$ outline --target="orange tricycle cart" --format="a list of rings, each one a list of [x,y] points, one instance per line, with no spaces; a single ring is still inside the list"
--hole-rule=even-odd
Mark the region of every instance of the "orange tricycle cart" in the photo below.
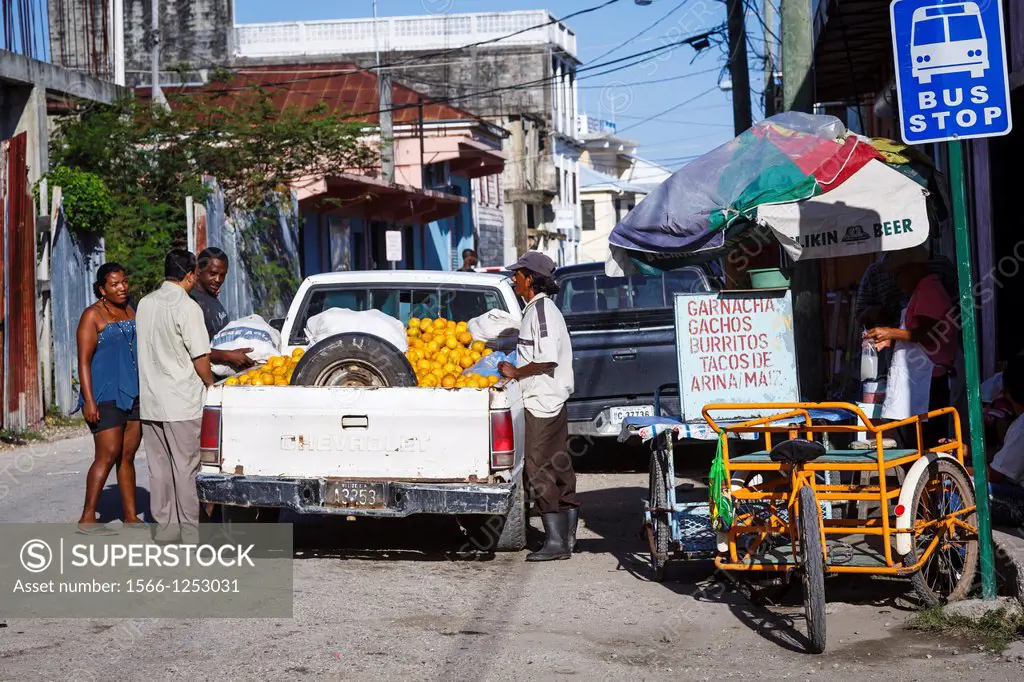
[[[793,572],[801,577],[807,626],[807,651],[820,654],[826,647],[825,574],[853,573],[907,576],[925,603],[933,604],[964,598],[974,583],[978,560],[974,489],[965,464],[959,416],[951,406],[889,424],[874,424],[856,404],[840,403],[707,404],[702,411],[707,423],[719,435],[719,450],[711,473],[712,522],[717,534],[716,567],[731,572]],[[955,438],[946,443],[923,444],[921,422],[946,415],[953,421]],[[843,410],[856,416],[856,424],[812,424],[810,410]],[[828,434],[858,433],[871,449],[827,449]],[[884,448],[896,428],[916,429],[916,448]],[[753,434],[763,442],[762,450],[732,455],[730,445],[742,434]],[[823,518],[822,503],[858,510],[845,518]],[[715,418],[716,413],[758,412],[765,415],[737,423]]]

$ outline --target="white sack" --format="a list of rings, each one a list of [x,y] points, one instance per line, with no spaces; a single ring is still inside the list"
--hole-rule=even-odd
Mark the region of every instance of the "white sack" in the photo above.
[[[408,351],[408,342],[405,329],[400,321],[377,310],[358,311],[342,308],[331,308],[310,318],[307,322],[305,333],[309,344],[313,345],[330,336],[343,333],[362,333],[378,337],[390,343],[404,353]]]
[[[263,363],[269,358],[278,354],[280,346],[280,332],[273,328],[259,315],[252,315],[231,322],[215,335],[210,346],[217,350],[234,350],[248,348],[253,349],[247,355],[257,363]],[[235,369],[227,365],[213,364],[211,368],[214,374],[221,377],[229,376],[235,373]]]

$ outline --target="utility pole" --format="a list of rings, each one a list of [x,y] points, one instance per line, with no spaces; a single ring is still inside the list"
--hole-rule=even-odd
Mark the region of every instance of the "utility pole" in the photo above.
[[[825,343],[822,308],[821,262],[813,260],[795,263],[792,271],[791,286],[794,304],[794,327],[799,331],[796,335],[797,354],[800,359],[799,382],[802,399],[814,401],[823,398],[825,373],[824,352]],[[785,110],[813,113],[814,100],[813,79],[813,33],[811,17],[811,0],[781,0],[782,34],[783,105]]]
[[[152,101],[166,109],[168,105],[160,86],[160,35],[159,0],[151,0],[151,65]]]
[[[743,0],[727,0],[729,57],[729,66],[732,82],[734,130],[737,137],[752,126],[750,91],[747,58],[745,22],[745,5]]]
[[[123,0],[111,0],[111,20],[113,63],[112,75],[115,84],[122,86],[126,85],[124,32],[124,13]]]
[[[374,24],[374,36],[377,71],[380,136],[380,154],[383,179],[389,183],[394,183],[394,142],[392,108],[392,79],[390,70],[380,68],[381,64],[379,44],[379,30],[377,4],[377,0],[373,0]]]
[[[772,0],[763,0],[763,9],[762,14],[766,28],[764,37],[766,57],[764,69],[764,110],[766,119],[776,113],[775,103],[776,99],[775,78],[777,55],[775,39],[771,34],[776,32],[775,7]]]
[[[813,77],[813,29],[810,0],[781,0],[782,30],[785,38],[782,42],[783,102],[784,110],[812,113],[814,102]]]

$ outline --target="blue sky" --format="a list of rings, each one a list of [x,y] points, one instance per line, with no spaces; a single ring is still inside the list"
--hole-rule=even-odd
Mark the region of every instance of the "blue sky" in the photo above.
[[[713,46],[695,58],[694,49],[684,44],[654,55],[643,63],[606,75],[580,74],[580,112],[615,121],[622,136],[640,142],[640,154],[675,170],[691,157],[707,151],[732,137],[731,96],[716,87],[726,56],[725,46]],[[631,0],[622,0],[605,8],[567,21],[577,36],[577,57],[587,64],[602,63],[669,44],[725,23],[725,5],[717,0],[655,0],[650,6],[638,6]],[[607,0],[388,0],[377,0],[380,16],[395,16],[471,12],[545,9],[558,18]],[[235,0],[238,23],[354,18],[372,16],[372,0],[306,0],[302,2],[282,2],[278,0]],[[759,54],[764,49],[757,18],[748,12],[749,41]],[[761,91],[761,60],[749,53],[752,88]],[[753,93],[754,119],[762,117],[760,95]],[[672,12],[666,19],[626,45],[621,44]]]

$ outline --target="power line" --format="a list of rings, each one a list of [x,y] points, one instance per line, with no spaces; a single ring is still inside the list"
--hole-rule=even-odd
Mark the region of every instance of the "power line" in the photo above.
[[[618,134],[655,120],[661,116],[672,112],[696,100],[713,91],[719,89],[716,85],[690,98],[668,108],[656,114],[644,119],[639,122],[617,131]]]
[[[594,58],[594,62],[602,59],[640,37],[660,24],[688,3],[691,0],[683,0],[665,14],[648,26],[622,43]]]
[[[715,68],[694,72],[672,77],[626,83],[620,85],[626,87],[631,87],[635,85],[648,85],[675,81],[682,80],[697,76],[720,71],[720,68],[716,67]],[[607,84],[603,85],[599,85],[579,86],[579,89],[603,89],[611,87],[619,87],[612,84]]]

